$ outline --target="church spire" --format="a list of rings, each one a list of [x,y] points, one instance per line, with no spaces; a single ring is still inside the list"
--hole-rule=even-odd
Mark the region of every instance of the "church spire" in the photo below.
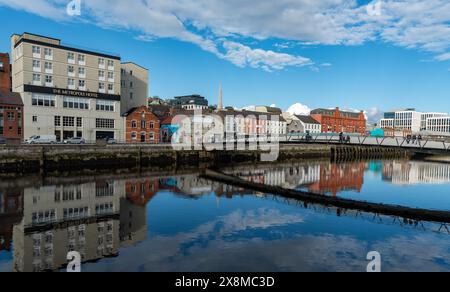
[[[220,81],[219,86],[219,90],[218,105],[218,109],[216,110],[221,111],[223,110],[223,101],[222,88],[222,84]]]

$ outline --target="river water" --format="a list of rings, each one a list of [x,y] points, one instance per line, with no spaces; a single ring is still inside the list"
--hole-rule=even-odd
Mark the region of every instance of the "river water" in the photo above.
[[[65,271],[67,253],[72,250],[82,255],[82,271],[215,271],[219,272],[258,271],[352,271],[365,272],[368,264],[367,253],[375,251],[381,255],[381,271],[450,271],[450,227],[439,223],[420,222],[355,211],[337,210],[330,207],[306,204],[296,200],[288,200],[269,194],[258,193],[201,179],[195,171],[166,172],[154,172],[36,177],[0,179],[0,271]],[[401,160],[379,160],[359,162],[333,163],[325,161],[229,167],[222,170],[250,181],[333,196],[412,207],[450,211],[450,164],[446,164]]]

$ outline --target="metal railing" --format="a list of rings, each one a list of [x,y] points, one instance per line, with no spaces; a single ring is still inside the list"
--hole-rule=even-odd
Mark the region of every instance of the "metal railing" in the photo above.
[[[353,145],[368,146],[373,146],[396,147],[417,149],[426,150],[439,150],[450,151],[450,142],[446,138],[441,139],[429,137],[425,137],[419,138],[418,135],[415,139],[411,137],[378,137],[364,136],[356,134],[346,134],[342,135],[334,133],[306,134],[298,133],[300,134],[289,134],[287,138],[287,142],[317,143]]]

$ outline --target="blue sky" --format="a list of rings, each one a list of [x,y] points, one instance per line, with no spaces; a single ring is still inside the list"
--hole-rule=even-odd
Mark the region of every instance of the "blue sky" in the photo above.
[[[244,0],[197,0],[193,1],[181,0],[152,1],[82,0],[82,16],[72,17],[64,13],[68,0],[0,0],[0,11],[3,21],[0,27],[0,51],[10,51],[10,34],[28,32],[60,38],[66,43],[120,54],[124,61],[132,61],[142,65],[150,70],[150,94],[168,98],[178,95],[197,93],[206,96],[212,104],[216,104],[219,81],[223,83],[225,104],[240,107],[251,105],[275,104],[285,110],[295,103],[300,103],[310,108],[339,106],[345,108],[367,110],[376,117],[381,111],[402,107],[414,107],[423,111],[450,111],[450,4],[443,0],[384,0],[379,15],[368,15],[366,8],[368,1],[338,0],[311,1],[303,0],[258,1]]]

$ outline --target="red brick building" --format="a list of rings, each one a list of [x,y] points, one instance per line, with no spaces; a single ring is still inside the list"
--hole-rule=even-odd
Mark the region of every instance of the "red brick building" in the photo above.
[[[366,120],[365,116],[363,112],[356,112],[342,111],[338,108],[333,110],[329,109],[316,109],[311,112],[311,116],[321,124],[323,133],[338,133],[342,132],[347,133],[356,133],[365,134],[366,130]]]
[[[11,67],[10,63],[9,54],[7,53],[0,53],[0,91],[11,91],[11,85],[12,81],[11,76]]]
[[[125,131],[126,137],[126,143],[144,143],[155,144],[159,143],[160,139],[160,121],[158,117],[150,111],[147,106],[143,106],[134,108],[129,111],[123,115],[126,119]]]
[[[20,94],[11,92],[11,67],[9,61],[9,54],[0,54],[0,137],[8,139],[23,139],[23,103]]]

